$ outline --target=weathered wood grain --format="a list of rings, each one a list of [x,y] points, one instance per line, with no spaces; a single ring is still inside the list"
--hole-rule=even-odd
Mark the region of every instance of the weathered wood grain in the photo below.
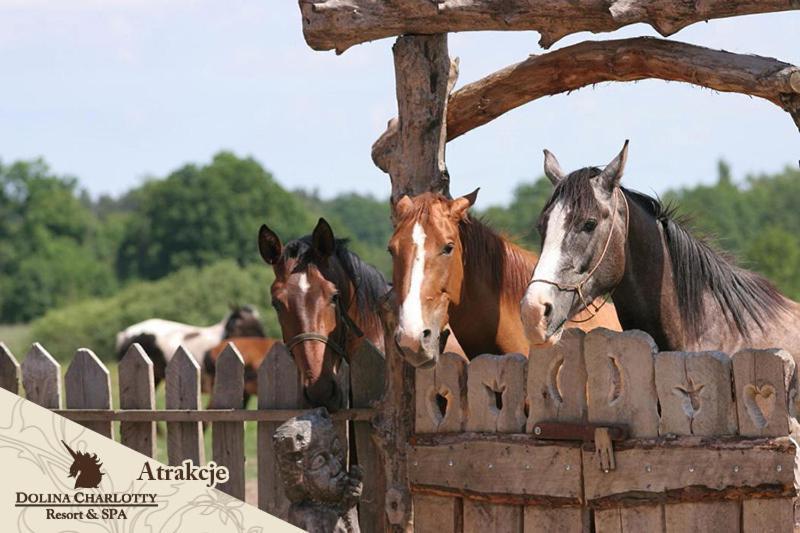
[[[537,506],[524,506],[524,522],[523,533],[549,533],[553,532],[566,533],[582,533],[589,530],[589,518],[587,510],[579,507],[550,508]]]
[[[790,434],[789,400],[790,392],[795,385],[793,381],[795,366],[794,358],[783,350],[765,350],[745,349],[733,355],[733,368],[737,410],[740,434],[748,437],[771,436],[784,436]]]
[[[650,336],[641,331],[633,330],[620,333],[600,328],[587,333],[584,342],[584,354],[588,378],[587,394],[588,420],[593,423],[626,424],[632,437],[655,437],[658,433],[658,423],[657,398],[654,377],[654,355],[657,351],[656,345]]]
[[[514,433],[523,432],[526,424],[525,406],[527,358],[520,354],[494,355],[483,354],[469,362],[468,369],[468,413],[465,427],[467,431],[481,431]]]
[[[696,503],[665,504],[665,532],[670,533],[702,531],[736,532],[740,530],[741,510],[739,502],[734,501],[707,503],[700,502]]]
[[[304,403],[299,373],[292,357],[283,343],[276,343],[267,355],[258,370],[258,409],[269,409],[273,408],[292,409],[303,407]],[[288,515],[289,502],[285,495],[275,459],[272,435],[280,424],[276,422],[259,422],[257,431],[258,451],[258,505],[260,509],[285,520]]]
[[[120,408],[124,410],[131,409],[137,409],[154,410],[156,406],[153,366],[152,362],[139,344],[132,344],[118,366]],[[121,443],[133,449],[150,457],[155,457],[156,451],[156,422],[120,422]]]
[[[632,507],[621,507],[609,509],[594,510],[595,526],[595,533],[624,533],[657,532],[664,531],[663,505],[641,505]]]
[[[214,422],[212,428],[212,450],[214,461],[229,468],[229,478],[227,482],[219,484],[216,488],[232,496],[244,500],[245,489],[244,422]],[[241,355],[233,344],[229,343],[220,355],[216,363],[216,376],[214,382],[211,405],[215,408],[242,408],[244,389],[244,362]]]
[[[516,532],[522,530],[523,522],[523,507],[516,505],[502,505],[470,500],[463,500],[464,531],[473,532]]]
[[[21,378],[21,368],[15,357],[4,343],[0,342],[0,387],[9,391],[15,394],[19,394]]]
[[[731,381],[731,360],[726,354],[719,352],[660,352],[655,356],[655,379],[661,410],[659,433],[663,435],[671,434],[680,435],[719,436],[736,434],[737,428],[736,412],[732,394]]]
[[[586,393],[587,374],[583,352],[584,332],[578,329],[570,329],[564,332],[557,346],[545,349],[532,349],[528,359],[527,384],[527,394],[529,406],[529,414],[527,420],[527,431],[532,432],[535,423],[545,421],[574,422],[585,422],[587,416]]]
[[[773,533],[790,533],[797,530],[794,526],[794,499],[789,498],[781,499],[746,499],[742,505],[742,531],[746,533],[766,532]]]
[[[437,363],[432,369],[416,369],[416,408],[415,429],[416,433],[433,433],[458,432],[463,430],[467,411],[467,361],[462,355],[446,352],[441,354]]]
[[[460,531],[463,523],[463,502],[457,498],[424,494],[414,494],[413,498],[414,510],[414,533],[447,533]]]
[[[372,0],[300,0],[304,36],[308,45],[315,50],[336,50],[339,54],[353,45],[387,37],[408,34],[426,34],[488,30],[495,31],[532,30],[540,33],[539,45],[546,48],[565,36],[582,31],[609,32],[634,23],[648,24],[663,36],[668,36],[691,24],[714,19],[753,14],[786,11],[800,8],[797,3],[778,0],[749,0],[745,1],[709,0],[702,2],[687,2],[679,0],[551,0],[547,2],[531,2],[527,0],[509,0],[501,2],[494,0],[395,0],[391,2],[376,2]]]
[[[166,370],[165,396],[167,409],[183,409],[200,410],[200,368],[195,357],[181,345],[168,364]],[[196,464],[205,463],[202,422],[167,422],[167,437],[168,459],[170,465],[178,465],[188,458]]]
[[[27,399],[43,407],[50,409],[60,409],[62,389],[61,384],[61,372],[59,363],[38,343],[34,343],[22,363],[21,367],[23,384]]]
[[[87,349],[78,349],[65,375],[66,405],[68,409],[84,409],[88,408],[101,409],[111,409],[111,388],[109,371],[93,352]],[[84,426],[109,438],[113,438],[113,424],[109,422],[81,422]]]

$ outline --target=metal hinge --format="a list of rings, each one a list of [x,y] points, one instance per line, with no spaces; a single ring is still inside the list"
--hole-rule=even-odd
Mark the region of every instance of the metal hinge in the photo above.
[[[616,467],[612,442],[624,440],[628,435],[627,427],[619,425],[609,425],[556,422],[541,422],[534,425],[533,432],[534,438],[546,440],[560,440],[588,442],[593,442],[600,469],[607,473]]]

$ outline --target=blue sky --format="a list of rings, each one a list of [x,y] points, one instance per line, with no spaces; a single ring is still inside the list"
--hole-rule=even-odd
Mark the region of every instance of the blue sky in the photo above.
[[[358,46],[341,55],[310,50],[302,38],[299,11],[294,0],[0,0],[0,158],[5,161],[43,156],[57,172],[75,175],[90,192],[119,194],[149,176],[162,176],[186,162],[205,162],[221,148],[256,157],[288,188],[317,188],[325,197],[347,189],[387,196],[389,179],[371,164],[370,147],[396,109],[390,39]],[[738,180],[748,173],[776,171],[800,159],[800,135],[788,115],[767,101],[713,92],[675,83],[645,81],[634,84],[607,84],[530,103],[449,144],[447,158],[455,195],[482,186],[479,206],[507,202],[516,184],[540,175],[543,147],[555,152],[566,169],[608,162],[626,139],[632,139],[626,184],[649,192],[714,180],[717,159],[726,158]],[[671,38],[736,52],[767,55],[800,65],[800,11],[713,21],[689,27]],[[541,51],[536,32],[454,34],[450,39],[451,55],[462,58],[459,86]],[[553,48],[584,40],[655,34],[648,27],[637,25],[612,34],[571,36]]]

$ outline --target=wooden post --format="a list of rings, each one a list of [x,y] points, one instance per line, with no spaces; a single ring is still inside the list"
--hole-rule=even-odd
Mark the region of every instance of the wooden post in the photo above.
[[[293,359],[283,343],[275,343],[258,369],[258,409],[291,409],[303,407],[304,403],[299,373]],[[280,423],[272,422],[258,422],[258,505],[260,509],[285,520],[288,516],[289,502],[285,495],[279,471],[275,461],[275,455],[272,437]]]
[[[189,353],[184,347],[180,346],[166,367],[166,409],[183,409],[200,410],[200,368],[194,356]],[[170,465],[178,465],[188,458],[196,464],[205,463],[204,453],[202,422],[167,422],[168,461]]]
[[[218,489],[243,501],[245,492],[244,422],[213,422],[212,444],[214,461],[229,468],[229,480],[217,486]],[[232,343],[229,342],[217,360],[212,400],[212,408],[228,408],[241,409],[243,404],[244,384],[244,362],[241,355]]]
[[[78,349],[65,375],[66,401],[67,409],[111,409],[111,394],[110,375],[108,370],[92,351],[87,349]],[[113,422],[81,422],[84,426],[105,436],[113,439]]]
[[[129,349],[118,365],[120,409],[143,409],[154,410],[156,406],[153,366],[152,362],[139,344],[133,344]],[[156,422],[120,422],[121,443],[137,451],[150,457],[155,457],[156,451]]]
[[[61,371],[59,363],[38,343],[34,343],[22,363],[23,383],[27,399],[49,409],[60,409],[62,389],[61,384]]]
[[[15,394],[19,394],[19,389],[21,378],[21,369],[19,364],[14,356],[4,343],[0,342],[0,388],[3,388]]]

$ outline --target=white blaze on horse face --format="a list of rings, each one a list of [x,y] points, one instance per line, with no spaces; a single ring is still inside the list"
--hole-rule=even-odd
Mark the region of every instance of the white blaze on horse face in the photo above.
[[[302,293],[305,294],[309,291],[310,285],[308,279],[307,273],[304,272],[300,274],[298,281],[298,286]]]
[[[548,220],[547,231],[542,252],[533,273],[532,280],[545,280],[558,282],[559,265],[562,261],[562,244],[567,235],[566,220],[566,210],[562,202],[558,202],[551,211]],[[536,305],[544,291],[550,291],[552,286],[542,283],[534,283],[529,286],[524,298],[524,304]]]
[[[411,336],[420,336],[425,328],[423,323],[421,294],[425,267],[425,246],[426,235],[421,225],[416,221],[412,231],[412,238],[415,248],[409,289],[400,311],[399,324],[405,333]]]

